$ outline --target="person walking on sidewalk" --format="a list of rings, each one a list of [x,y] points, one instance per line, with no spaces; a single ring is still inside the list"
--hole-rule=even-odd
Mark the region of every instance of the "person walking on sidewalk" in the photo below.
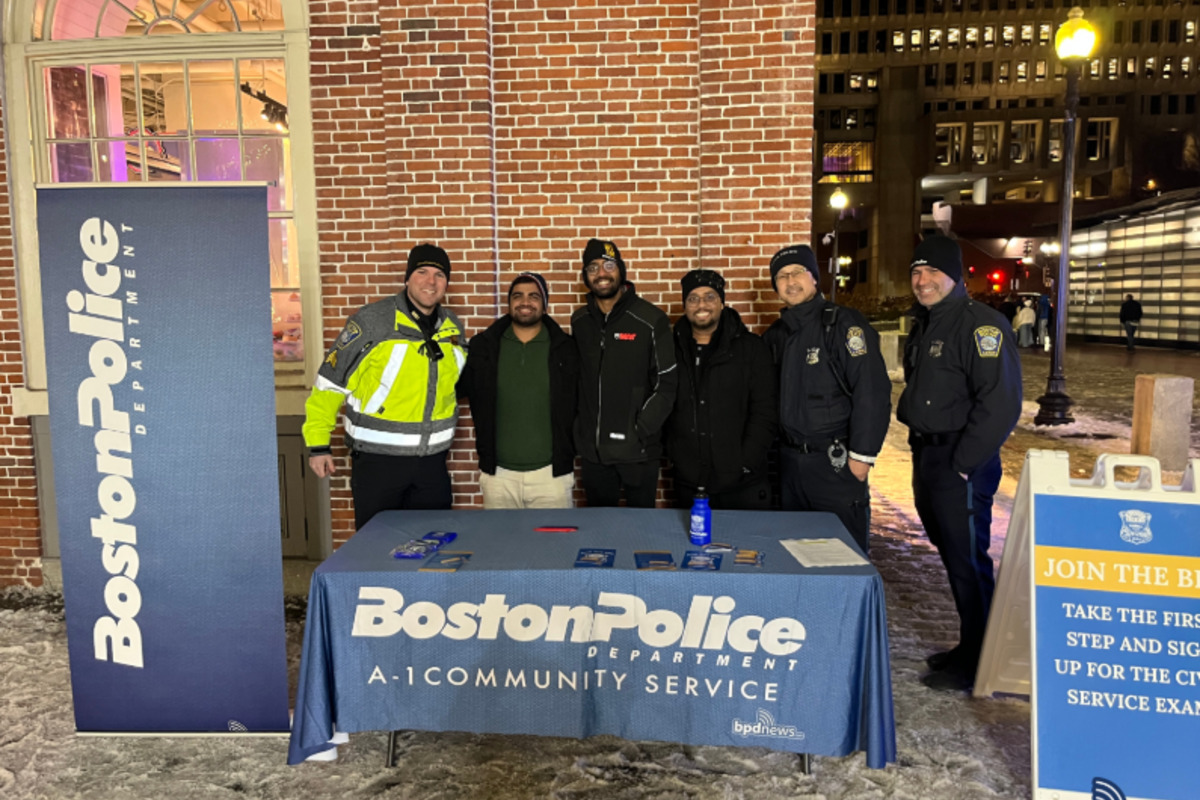
[[[637,295],[633,284],[626,280],[626,266],[615,243],[592,238],[584,248],[582,278],[590,290],[585,305],[575,311],[570,322],[580,355],[579,410],[575,425],[575,442],[583,461],[581,478],[589,507],[617,506],[623,489],[628,507],[654,508],[662,453],[661,430],[673,407],[678,377],[671,326],[665,313]]]
[[[1024,348],[1032,346],[1034,337],[1033,333],[1036,320],[1036,315],[1030,299],[1026,299],[1017,313],[1014,323],[1017,335],[1018,346]]]
[[[777,432],[778,392],[770,351],[759,336],[749,332],[736,310],[725,305],[725,279],[714,270],[698,269],[687,273],[681,281],[685,312],[675,325],[675,345],[680,377],[673,413],[667,423],[667,448],[674,467],[675,506],[689,509],[700,486],[704,488],[714,509],[765,510],[770,508],[771,490],[767,467],[768,454]]]
[[[474,424],[484,508],[569,508],[573,506],[574,458],[573,426],[577,407],[579,360],[576,344],[546,312],[549,287],[541,274],[524,271],[509,285],[508,313],[472,339],[465,367],[458,385],[459,395],[468,397]]]
[[[929,538],[944,562],[960,622],[960,641],[952,650],[933,654],[926,660],[932,671],[921,679],[930,688],[947,691],[967,690],[973,683],[994,591],[993,562],[988,554],[993,501],[1002,473],[999,451],[1020,417],[1022,398],[1021,363],[1006,320],[999,312],[969,298],[962,282],[962,255],[958,242],[941,235],[924,239],[915,250],[910,269],[916,321],[905,344],[904,366],[906,385],[898,404],[897,419],[908,426],[913,462],[913,487],[916,509]]]
[[[1127,294],[1125,300],[1120,307],[1119,318],[1125,332],[1127,350],[1134,351],[1134,343],[1137,330],[1143,315],[1141,304],[1136,300],[1132,294]]]
[[[831,512],[837,515],[863,553],[869,555],[869,501],[868,474],[882,446],[890,422],[891,386],[876,333],[858,310],[835,305],[824,298],[818,290],[819,271],[815,254],[807,245],[797,245],[777,251],[770,263],[772,284],[787,307],[764,335],[780,373],[780,418],[782,445],[780,456],[782,509],[786,510]]]

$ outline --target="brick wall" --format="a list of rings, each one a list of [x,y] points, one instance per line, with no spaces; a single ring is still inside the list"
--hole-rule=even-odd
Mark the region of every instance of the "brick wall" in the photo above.
[[[10,194],[6,191],[0,194],[0,587],[8,585],[42,585],[40,538],[32,435],[28,417],[13,417],[12,389],[25,384],[17,304],[17,281],[13,245]],[[0,186],[8,186],[7,153],[0,149]]]
[[[434,241],[449,251],[454,267],[447,301],[472,334],[503,312],[496,300],[519,270],[536,269],[550,281],[551,313],[564,324],[583,299],[579,256],[587,237],[617,240],[639,292],[676,319],[682,312],[677,280],[687,270],[702,266],[721,270],[731,282],[727,296],[756,331],[766,329],[779,306],[766,274],[769,255],[785,244],[807,241],[810,231],[814,4],[725,0],[600,1],[508,0],[415,3],[385,0],[381,3],[312,2],[313,95],[327,342],[356,308],[400,287],[406,250],[419,241]],[[480,504],[469,420],[465,420],[449,457],[457,507]],[[354,527],[345,461],[333,485],[335,542],[347,538]]]
[[[448,302],[474,334],[501,313],[497,298],[520,269],[536,269],[549,278],[552,314],[564,324],[583,299],[579,254],[589,236],[617,240],[639,292],[676,319],[682,312],[677,279],[697,266],[720,269],[730,281],[727,297],[754,330],[764,330],[779,308],[765,268],[771,252],[786,244],[807,241],[810,232],[814,4],[779,0],[485,0],[316,0],[310,4],[313,121],[325,342],[332,341],[350,312],[400,288],[406,251],[418,241],[434,241],[449,251],[453,265]],[[0,466],[0,583],[41,583],[31,437],[26,419],[13,419],[9,387],[23,384],[8,196],[0,202]],[[480,504],[470,421],[465,419],[449,457],[457,507]],[[346,453],[338,452],[339,472],[331,482],[335,542],[344,541],[354,529]]]

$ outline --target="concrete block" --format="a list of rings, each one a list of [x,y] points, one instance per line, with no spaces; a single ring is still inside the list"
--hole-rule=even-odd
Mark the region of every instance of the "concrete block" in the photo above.
[[[897,331],[885,331],[880,333],[880,345],[887,370],[891,373],[896,370],[902,370],[904,343],[906,336]]]
[[[1131,453],[1151,456],[1158,459],[1163,470],[1182,471],[1187,466],[1194,388],[1194,378],[1167,374],[1143,374],[1136,377],[1131,441]]]

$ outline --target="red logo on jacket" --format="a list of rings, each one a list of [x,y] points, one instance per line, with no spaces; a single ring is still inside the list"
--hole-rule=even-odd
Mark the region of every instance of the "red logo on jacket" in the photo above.
[[[637,337],[637,333],[615,333],[614,336],[615,339],[621,341],[634,341]]]

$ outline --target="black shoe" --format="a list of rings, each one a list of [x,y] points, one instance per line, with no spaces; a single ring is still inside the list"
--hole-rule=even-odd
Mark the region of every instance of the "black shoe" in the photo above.
[[[958,645],[950,650],[936,652],[928,656],[924,661],[931,670],[937,672],[949,668],[955,661],[958,657],[960,650]]]
[[[927,687],[935,691],[948,692],[958,692],[969,691],[973,688],[974,680],[974,671],[968,672],[964,667],[947,668],[941,671],[931,672],[921,677],[921,682]]]

